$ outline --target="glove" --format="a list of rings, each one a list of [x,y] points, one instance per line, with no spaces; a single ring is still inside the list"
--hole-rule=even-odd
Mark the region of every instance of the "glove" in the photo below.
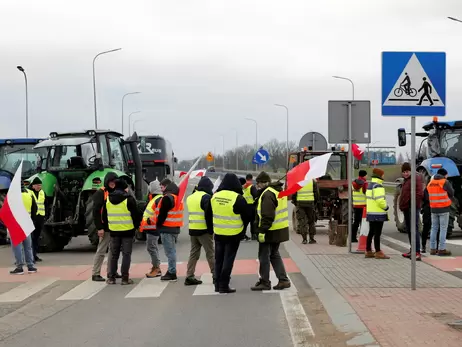
[[[259,233],[258,236],[258,240],[260,243],[264,243],[265,241],[265,234],[263,233]]]

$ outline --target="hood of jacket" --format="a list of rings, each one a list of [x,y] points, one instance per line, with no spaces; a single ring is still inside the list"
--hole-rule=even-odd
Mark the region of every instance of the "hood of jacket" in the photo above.
[[[198,184],[195,188],[195,190],[200,191],[202,191],[210,195],[214,194],[213,193],[213,184],[209,177],[203,176],[200,180]]]
[[[281,182],[278,181],[270,183],[268,187],[270,187],[274,189],[279,192],[281,192],[283,189],[284,184]]]
[[[164,195],[168,194],[172,194],[177,195],[179,194],[179,188],[175,183],[171,182],[166,187],[164,191]]]
[[[445,179],[445,177],[441,175],[437,174],[435,174],[432,179],[435,180],[440,180]]]
[[[235,192],[235,193],[243,195],[242,185],[241,184],[237,176],[233,173],[226,173],[217,191],[218,192],[223,190],[227,190]]]
[[[355,179],[352,184],[355,190],[358,190],[363,187],[366,182],[363,178],[359,177],[360,178]]]
[[[118,179],[118,175],[116,173],[110,172],[105,176],[104,182],[104,186],[105,188],[108,192],[112,192],[113,190],[108,186],[109,182],[114,181]]]
[[[116,189],[110,193],[108,197],[109,200],[112,204],[117,205],[121,203],[129,197],[130,197],[130,194],[124,190]]]
[[[160,187],[160,183],[157,179],[151,182],[150,181],[149,188],[149,193],[156,195],[158,194],[162,194],[162,192]]]

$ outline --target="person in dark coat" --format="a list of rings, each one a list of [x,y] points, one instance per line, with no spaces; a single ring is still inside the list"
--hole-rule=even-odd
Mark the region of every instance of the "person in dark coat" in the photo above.
[[[422,241],[421,253],[426,253],[426,245],[430,235],[431,227],[431,211],[428,192],[426,188],[425,187],[422,203],[422,207],[421,211],[423,224],[422,234],[422,238],[421,243]],[[438,232],[437,241],[439,241],[439,230]]]
[[[245,235],[245,231],[244,227],[249,221],[247,213],[247,203],[243,195],[242,186],[237,176],[233,173],[226,173],[220,185],[212,198],[211,203],[213,215],[213,222],[215,237],[215,291],[221,293],[234,293],[236,289],[229,287],[230,277],[233,267],[235,258],[241,241]]]
[[[35,177],[31,183],[28,188],[33,196],[34,199],[37,205],[37,213],[33,219],[35,229],[32,233],[32,241],[34,260],[36,262],[40,262],[43,260],[38,256],[39,250],[40,236],[44,225],[45,219],[45,214],[47,209],[47,205],[45,195],[42,189],[42,182],[39,177]]]
[[[283,190],[283,183],[279,182],[271,183],[271,177],[265,172],[261,172],[256,179],[258,187],[262,190],[258,199],[257,212],[257,229],[259,244],[258,256],[260,266],[259,270],[260,278],[256,285],[250,289],[256,291],[271,290],[270,273],[270,266],[271,264],[279,281],[277,285],[272,288],[276,290],[282,290],[291,286],[284,264],[279,252],[280,244],[289,240],[289,233],[288,210],[287,197],[278,198],[278,193]]]

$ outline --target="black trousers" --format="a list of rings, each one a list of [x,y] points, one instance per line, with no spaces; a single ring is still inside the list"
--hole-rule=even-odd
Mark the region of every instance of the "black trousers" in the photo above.
[[[112,256],[108,277],[109,278],[115,278],[117,271],[118,261],[121,251],[122,255],[121,274],[123,279],[129,279],[129,271],[131,263],[131,259],[133,242],[133,237],[129,237],[111,236],[110,244]]]
[[[38,215],[37,215],[33,221],[35,229],[34,230],[31,235],[32,241],[32,246],[33,254],[34,258],[36,258],[39,251],[40,237],[41,233],[44,223],[44,216]]]
[[[250,224],[250,231],[251,235],[254,235],[256,233],[255,222],[255,216],[256,212],[255,207],[256,206],[248,204],[248,211],[247,211],[249,218],[250,222],[245,223],[244,228],[245,229],[247,235],[247,228]]]
[[[219,289],[227,289],[229,286],[230,278],[232,271],[236,255],[241,241],[234,238],[228,242],[228,241],[219,240],[215,239],[215,273],[216,287]]]
[[[380,238],[382,231],[384,223],[383,221],[371,221],[369,222],[370,226],[369,233],[367,237],[366,250],[368,252],[372,251],[372,240],[374,240],[374,247],[376,252],[380,252]]]
[[[357,208],[355,206],[353,210],[354,214],[354,220],[353,222],[351,240],[353,241],[357,240],[357,235],[361,221],[362,221],[363,210],[364,208],[363,207]]]

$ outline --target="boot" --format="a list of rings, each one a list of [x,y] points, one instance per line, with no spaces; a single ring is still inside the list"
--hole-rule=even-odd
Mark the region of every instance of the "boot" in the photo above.
[[[430,255],[436,255],[437,254],[437,250],[435,249],[430,249]]]
[[[450,256],[452,253],[450,251],[446,250],[439,250],[438,252],[438,256]]]
[[[202,281],[197,279],[193,276],[189,277],[188,276],[185,280],[184,285],[188,286],[195,285],[200,285],[204,282]]]
[[[303,234],[302,237],[302,244],[307,244],[308,240],[307,242],[307,238],[306,234]]]
[[[371,251],[366,251],[365,254],[365,258],[375,258],[375,253]]]
[[[288,281],[279,281],[277,285],[272,288],[275,290],[281,290],[286,289],[291,287],[291,285],[290,281],[286,280]]]
[[[251,290],[254,291],[258,291],[271,290],[271,282],[265,282],[261,280],[260,280],[254,285],[256,286],[251,287]]]
[[[161,272],[160,268],[152,266],[151,271],[148,273],[146,275],[147,278],[153,278],[158,277],[162,275]]]
[[[375,258],[378,259],[390,259],[390,257],[385,255],[383,252],[384,251],[379,251],[375,253]]]
[[[314,238],[310,238],[309,242],[307,243],[312,244],[316,244],[317,242]]]
[[[128,279],[130,278],[127,276],[125,277],[124,275],[122,278],[121,285],[130,285],[134,283],[132,279]]]

